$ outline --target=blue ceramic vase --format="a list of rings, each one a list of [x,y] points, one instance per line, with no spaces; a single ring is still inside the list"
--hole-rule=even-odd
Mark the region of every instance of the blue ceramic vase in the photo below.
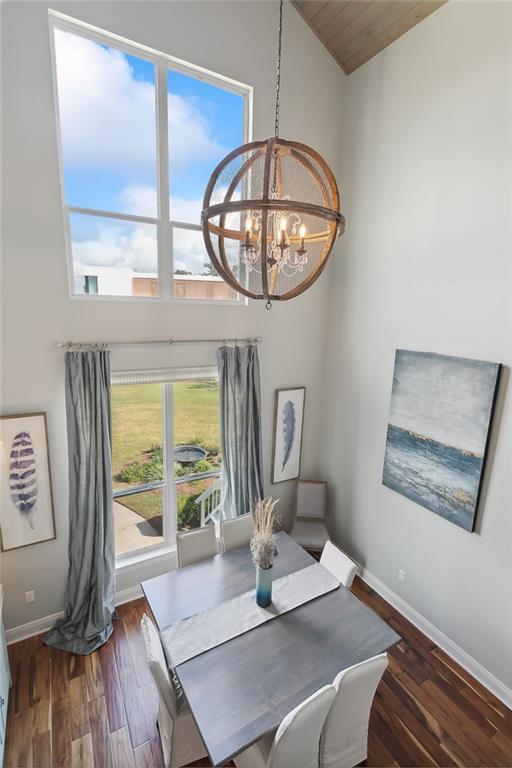
[[[263,569],[258,565],[256,565],[256,601],[259,607],[268,607],[272,601],[272,576],[273,566],[267,569]]]

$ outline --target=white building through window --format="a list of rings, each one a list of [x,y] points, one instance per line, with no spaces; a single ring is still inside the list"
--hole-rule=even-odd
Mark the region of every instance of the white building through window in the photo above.
[[[129,298],[225,301],[242,300],[214,271],[203,243],[200,215],[205,187],[214,168],[229,151],[248,140],[251,88],[81,24],[51,12],[55,90],[71,293],[80,296],[113,296]]]

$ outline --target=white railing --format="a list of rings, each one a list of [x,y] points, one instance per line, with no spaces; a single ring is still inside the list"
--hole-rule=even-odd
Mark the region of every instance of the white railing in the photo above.
[[[216,524],[219,520],[221,505],[221,480],[218,476],[215,481],[211,483],[207,489],[196,499],[195,504],[200,506],[201,528],[211,519]]]

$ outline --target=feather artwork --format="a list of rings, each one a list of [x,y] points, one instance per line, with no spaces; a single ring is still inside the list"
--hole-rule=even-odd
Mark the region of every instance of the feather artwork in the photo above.
[[[36,462],[31,438],[29,432],[19,432],[13,438],[10,455],[9,472],[9,483],[11,499],[13,503],[32,528],[34,527],[33,516],[38,491],[37,484]]]
[[[295,412],[295,407],[292,401],[288,400],[284,405],[282,417],[283,437],[283,449],[282,472],[287,463],[291,453],[294,441],[296,421]]]

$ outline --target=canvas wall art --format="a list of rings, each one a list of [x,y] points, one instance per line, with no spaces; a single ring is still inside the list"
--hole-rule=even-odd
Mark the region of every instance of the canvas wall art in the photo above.
[[[414,351],[396,350],[391,401],[383,474],[383,484],[468,531],[473,531],[484,470],[488,440],[501,367],[500,364]]]
[[[273,483],[277,483],[298,478],[300,473],[300,469],[302,434],[305,394],[305,387],[277,390],[275,397],[274,437],[273,468]]]
[[[31,414],[2,417],[0,421],[1,435],[1,470],[2,474],[1,493],[0,526],[3,552],[55,538],[55,530],[47,434],[46,413]]]

